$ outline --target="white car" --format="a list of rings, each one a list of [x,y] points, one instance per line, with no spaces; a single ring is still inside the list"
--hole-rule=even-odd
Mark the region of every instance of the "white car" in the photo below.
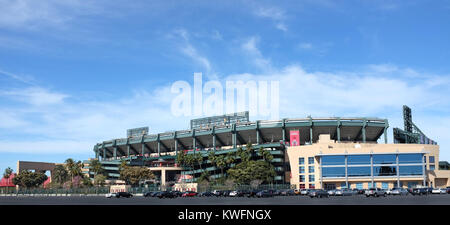
[[[116,193],[108,193],[108,195],[107,193],[105,197],[108,198],[112,198],[117,196]]]
[[[238,193],[237,191],[233,191],[231,192],[230,192],[229,196],[232,197],[236,197]]]
[[[391,195],[393,190],[392,189],[388,189],[387,191],[386,189],[386,194],[389,195]]]
[[[446,194],[446,189],[440,188],[436,189],[434,189],[432,190],[432,194]]]

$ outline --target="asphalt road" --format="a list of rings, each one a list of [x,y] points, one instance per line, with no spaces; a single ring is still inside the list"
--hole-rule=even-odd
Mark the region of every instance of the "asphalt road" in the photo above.
[[[362,195],[352,196],[333,196],[329,198],[317,199],[313,199],[303,196],[288,196],[290,197],[279,196],[271,198],[232,198],[200,197],[188,198],[166,199],[135,197],[128,199],[124,198],[116,199],[117,198],[108,199],[104,197],[0,197],[0,205],[450,205],[450,194],[444,194],[442,195],[416,196],[396,196],[380,197],[376,198],[372,197],[368,198]]]

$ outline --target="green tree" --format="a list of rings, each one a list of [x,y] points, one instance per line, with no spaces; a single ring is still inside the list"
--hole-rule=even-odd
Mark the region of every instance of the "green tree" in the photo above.
[[[229,152],[225,157],[225,159],[226,167],[229,168],[231,167],[231,163],[232,165],[235,161],[236,156],[233,152]]]
[[[27,171],[24,170],[14,177],[13,180],[14,185],[18,185],[20,187],[32,188],[41,186],[48,178],[44,173]]]
[[[53,171],[52,172],[52,184],[53,182],[60,185],[61,185],[69,180],[69,174],[65,167],[62,165],[56,165]]]
[[[76,162],[72,159],[70,158],[65,161],[66,168],[72,180],[77,176],[81,176],[82,175],[82,171],[83,165],[81,161]]]
[[[154,174],[148,168],[144,167],[125,166],[120,173],[120,180],[124,180],[127,185],[137,186],[142,181],[153,179],[155,178]]]
[[[255,161],[254,160],[247,162],[243,162],[232,168],[227,171],[229,177],[235,181],[240,184],[250,184],[251,181],[256,180],[260,180],[266,183],[271,183],[276,175],[274,167],[269,163],[265,161]]]
[[[89,162],[90,169],[93,173],[94,171],[94,177],[98,175],[98,174],[102,174],[106,171],[103,168],[103,167],[99,160],[95,159],[94,159]]]
[[[5,169],[3,176],[5,179],[9,179],[12,174],[13,174],[13,170],[9,167]]]
[[[210,151],[208,154],[208,159],[213,167],[216,167],[216,158],[215,151]],[[216,172],[215,168],[213,171],[213,175],[215,175],[215,170]]]
[[[99,175],[95,176],[94,181],[94,185],[98,186],[102,186],[104,185],[106,180],[106,176],[102,174],[97,174]]]
[[[271,154],[270,153],[268,150],[266,150],[262,147],[261,146],[258,152],[260,156],[261,155],[264,161],[270,163],[273,159],[273,155]]]
[[[221,178],[225,177],[224,176],[224,168],[226,167],[226,163],[225,156],[223,155],[221,155],[217,157],[216,160],[217,168],[218,166],[221,170]]]

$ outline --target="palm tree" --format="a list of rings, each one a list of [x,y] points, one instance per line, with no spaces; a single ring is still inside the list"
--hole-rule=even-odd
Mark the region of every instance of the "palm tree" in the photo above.
[[[225,159],[226,165],[227,167],[231,167],[231,163],[232,165],[235,161],[235,154],[233,152],[229,152],[226,156]]]
[[[74,160],[71,158],[70,158],[66,160],[65,163],[66,169],[69,173],[71,177],[71,180],[73,180],[74,174],[72,173],[73,171],[73,167],[74,169],[75,164]]]
[[[13,174],[13,170],[9,167],[7,168],[6,168],[4,173],[3,176],[5,179],[9,179],[12,174]]]
[[[273,155],[271,154],[270,153],[267,149],[266,151],[262,146],[259,150],[259,154],[262,156],[263,160],[269,163],[273,160]]]
[[[104,172],[104,170],[102,166],[102,165],[99,160],[95,159],[94,159],[90,161],[90,168],[94,173],[94,177]]]
[[[65,161],[65,162],[67,170],[69,172],[72,181],[75,176],[79,176],[82,175],[82,171],[81,170],[83,166],[82,162],[80,161],[76,162],[72,159],[70,158]]]
[[[224,173],[223,170],[226,166],[225,156],[223,155],[221,155],[216,158],[216,162],[217,166],[221,169],[221,177],[224,177]]]
[[[208,159],[213,167],[217,166],[216,165],[216,156],[214,151],[210,151],[208,154]],[[213,173],[215,175],[216,170],[214,168]]]
[[[52,172],[52,181],[55,181],[56,183],[61,185],[62,184],[68,180],[68,176],[69,176],[68,172],[64,166],[60,165],[56,165],[53,171]]]
[[[246,149],[247,153],[250,155],[250,158],[254,158],[255,151],[254,150],[253,146],[251,142],[249,142],[248,144],[247,142]]]

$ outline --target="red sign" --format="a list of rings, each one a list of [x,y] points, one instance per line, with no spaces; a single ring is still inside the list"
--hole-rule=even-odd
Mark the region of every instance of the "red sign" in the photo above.
[[[290,146],[300,146],[300,134],[299,130],[291,130],[290,133]]]

